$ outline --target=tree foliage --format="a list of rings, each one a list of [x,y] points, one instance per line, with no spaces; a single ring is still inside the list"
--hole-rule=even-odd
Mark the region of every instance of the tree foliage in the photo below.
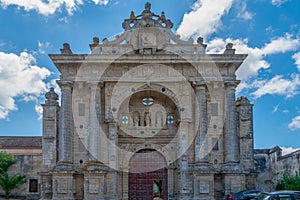
[[[0,155],[0,174],[4,173],[2,172],[7,172],[8,168],[16,162],[16,160],[13,155],[9,154],[10,153],[2,152],[1,150]]]
[[[13,189],[17,186],[20,185],[24,184],[26,182],[25,180],[25,176],[20,174],[16,174],[10,177],[7,172],[3,172],[1,177],[0,180],[0,185],[4,191],[5,193],[6,198],[8,198],[11,191]]]
[[[284,173],[283,177],[279,180],[278,181],[276,185],[276,190],[300,190],[300,170],[294,175],[293,175],[289,173],[288,172]]]
[[[9,167],[13,165],[16,161],[16,160],[13,155],[10,154],[5,152],[0,152],[0,186],[3,190],[5,193],[6,198],[8,198],[11,191],[13,189],[19,185],[24,184],[25,182],[25,176],[20,174],[19,173],[11,176],[11,178],[8,174],[8,171]]]

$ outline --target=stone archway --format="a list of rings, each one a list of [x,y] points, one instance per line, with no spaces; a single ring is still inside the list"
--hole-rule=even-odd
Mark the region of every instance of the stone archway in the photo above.
[[[152,149],[142,149],[133,155],[130,161],[129,167],[128,188],[128,200],[147,200],[160,199],[164,200],[168,199],[168,172],[166,167],[166,163],[165,159],[159,152]]]

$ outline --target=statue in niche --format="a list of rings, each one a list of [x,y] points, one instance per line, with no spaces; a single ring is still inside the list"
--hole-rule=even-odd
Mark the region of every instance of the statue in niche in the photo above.
[[[163,122],[162,124],[163,117],[162,119],[162,113],[160,112],[159,111],[156,115],[156,127],[162,127]]]
[[[137,112],[135,112],[133,116],[133,123],[134,127],[138,127],[139,126],[140,116],[139,118],[139,113]]]
[[[151,125],[151,117],[149,112],[148,111],[145,115],[145,121],[146,127],[150,127]]]

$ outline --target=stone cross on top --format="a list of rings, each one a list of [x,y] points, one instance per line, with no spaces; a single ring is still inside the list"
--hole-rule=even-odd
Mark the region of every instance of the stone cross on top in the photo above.
[[[145,5],[145,10],[140,15],[136,16],[135,15],[133,11],[131,11],[130,17],[129,19],[125,19],[123,23],[122,22],[122,26],[125,30],[129,30],[134,28],[147,27],[154,27],[167,28],[171,29],[173,27],[173,23],[168,19],[166,19],[165,14],[163,11],[160,16],[155,14],[151,12],[151,5],[148,1]]]

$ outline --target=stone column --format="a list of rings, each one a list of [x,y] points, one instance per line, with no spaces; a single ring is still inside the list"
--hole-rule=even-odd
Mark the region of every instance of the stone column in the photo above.
[[[108,156],[109,162],[108,160],[110,170],[108,175],[109,177],[110,182],[108,188],[109,186],[110,199],[114,200],[118,199],[118,131],[117,122],[113,121],[109,121],[108,124],[108,129],[109,133],[108,138],[109,136],[108,147]]]
[[[238,128],[239,133],[238,133],[241,138],[240,143],[240,163],[243,163],[245,169],[250,171],[254,171],[254,157],[253,150],[254,146],[253,141],[253,106],[247,98],[242,96],[237,99],[236,104],[239,122],[239,130]]]
[[[236,82],[230,82],[225,84],[226,88],[226,116],[225,125],[226,129],[225,130],[224,142],[225,158],[225,163],[237,163],[239,162],[238,158],[239,148],[239,141],[237,133],[237,120],[236,113],[235,98],[235,94]]]
[[[61,110],[60,115],[61,113],[60,120],[61,124],[60,125],[60,140],[59,161],[58,165],[62,166],[72,164],[73,162],[73,123],[72,102],[72,87],[73,83],[69,81],[60,81],[58,83],[61,88]]]
[[[42,156],[43,170],[49,170],[54,168],[56,164],[57,160],[57,144],[58,140],[57,136],[58,130],[58,113],[60,109],[60,105],[59,107],[57,100],[58,100],[58,95],[54,92],[54,88],[50,88],[50,91],[45,94],[46,100],[45,104],[42,104],[43,108],[43,134],[42,141],[43,139],[42,153],[43,151]]]
[[[202,85],[195,85],[196,95],[197,101],[199,108],[198,112],[199,120],[199,126],[195,140],[195,162],[208,162],[208,154],[207,133],[207,107],[206,88],[204,84]]]
[[[179,161],[179,199],[187,199],[190,193],[189,183],[188,176],[188,151],[187,153],[188,147],[188,129],[189,125],[187,121],[181,121],[180,124],[179,128],[178,143],[178,155],[180,156]]]
[[[89,125],[89,157],[90,161],[100,161],[101,159],[101,107],[101,85],[97,82],[93,83],[90,83],[90,105],[89,112],[90,116]]]

